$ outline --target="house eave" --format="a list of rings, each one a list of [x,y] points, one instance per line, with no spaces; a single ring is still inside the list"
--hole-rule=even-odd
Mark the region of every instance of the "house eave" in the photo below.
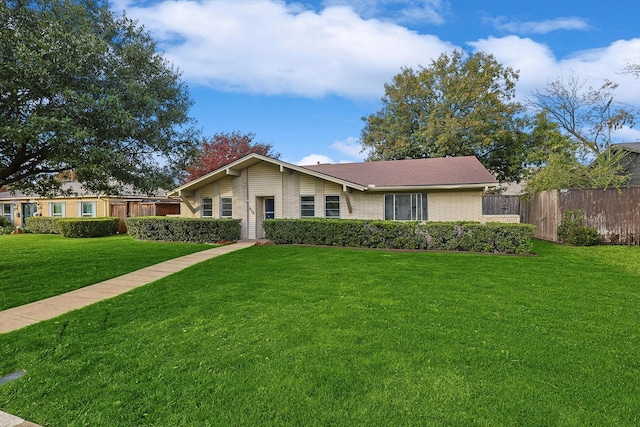
[[[443,190],[454,190],[477,189],[495,188],[499,185],[496,181],[492,183],[483,183],[461,184],[452,184],[430,185],[404,186],[378,186],[370,185],[367,187],[367,191],[374,192],[409,192]]]

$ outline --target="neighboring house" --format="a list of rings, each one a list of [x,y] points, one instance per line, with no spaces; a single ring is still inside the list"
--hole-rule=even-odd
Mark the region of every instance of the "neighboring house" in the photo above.
[[[31,216],[37,216],[67,218],[83,218],[116,216],[121,218],[120,231],[126,232],[125,219],[130,216],[153,216],[180,215],[180,203],[160,195],[151,197],[132,194],[128,194],[117,196],[100,195],[85,191],[81,184],[75,181],[63,182],[63,189],[70,191],[75,195],[49,198],[25,195],[19,192],[0,191],[0,213],[15,226],[24,226],[27,218]]]
[[[508,222],[518,222],[519,216],[502,217],[496,216],[486,217],[482,215],[482,197],[484,192],[497,186],[498,182],[484,166],[474,157],[435,158],[341,164],[321,164],[310,166],[299,166],[256,154],[249,155],[172,190],[167,196],[180,198],[182,217],[233,218],[242,220],[241,238],[263,238],[262,220],[269,218],[333,218],[444,221],[493,221],[504,219]]]
[[[626,158],[625,170],[629,173],[630,177],[629,186],[640,186],[640,142],[634,142],[632,143],[623,143],[613,144],[612,148],[620,150],[623,150],[627,153]]]

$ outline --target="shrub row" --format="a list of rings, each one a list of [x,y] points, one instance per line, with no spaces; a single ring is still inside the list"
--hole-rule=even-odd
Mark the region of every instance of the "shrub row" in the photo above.
[[[463,251],[493,253],[531,253],[531,243],[536,226],[526,224],[489,223],[484,225],[467,222],[448,223],[444,222],[400,222],[375,220],[299,219],[274,219],[264,221],[263,225],[266,238],[277,244],[301,244],[377,248]]]
[[[191,218],[163,217],[133,217],[126,220],[127,228],[129,233],[133,238],[141,240],[174,241],[200,243],[210,243],[226,241],[235,241],[240,239],[241,227],[241,220],[229,219],[213,219]]]
[[[61,232],[59,227],[58,222],[61,218],[33,216],[26,218],[26,228],[29,232],[39,234],[60,234]]]
[[[61,234],[66,237],[77,238],[83,238],[102,237],[116,234],[118,232],[119,224],[119,217],[104,217],[102,218],[82,218],[60,219],[57,223]]]

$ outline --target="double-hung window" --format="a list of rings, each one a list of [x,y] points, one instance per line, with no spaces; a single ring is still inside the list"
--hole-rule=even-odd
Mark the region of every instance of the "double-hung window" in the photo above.
[[[4,218],[11,223],[13,223],[12,212],[12,205],[9,203],[3,203],[5,204],[0,204],[2,216]]]
[[[204,217],[213,217],[213,202],[212,198],[204,198],[202,199],[201,212],[201,216]]]
[[[336,195],[325,195],[325,218],[340,218],[340,196]]]
[[[96,202],[86,202],[82,201],[80,205],[80,214],[79,216],[84,218],[89,217],[96,217]]]
[[[223,197],[221,198],[220,199],[220,217],[223,218],[232,218],[233,214],[232,202],[232,198],[230,197]]]
[[[55,217],[65,217],[66,209],[65,202],[50,202],[49,206],[50,212],[50,216]]]
[[[427,198],[426,194],[418,193],[397,193],[395,194],[385,194],[384,198],[385,214],[385,220],[407,221],[416,220],[427,220]]]
[[[315,216],[315,196],[301,196],[300,201],[300,218],[307,218]]]

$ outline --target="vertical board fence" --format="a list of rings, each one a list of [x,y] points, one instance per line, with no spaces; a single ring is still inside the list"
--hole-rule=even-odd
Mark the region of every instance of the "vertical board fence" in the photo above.
[[[120,233],[127,233],[126,222],[126,217],[154,216],[180,215],[180,207],[179,203],[126,201],[124,202],[117,202],[110,205],[111,211],[110,216],[116,217],[120,217],[119,230]]]
[[[521,215],[521,203],[520,196],[512,195],[484,195],[482,201],[482,215]]]
[[[640,245],[640,187],[634,187],[619,190],[615,189],[585,189],[551,190],[540,193],[522,203],[521,215],[524,222],[536,225],[537,229],[535,237],[552,241],[558,241],[557,228],[560,223],[565,212],[569,211],[582,210],[584,214],[583,225],[596,228],[601,236],[604,243],[636,245]]]

